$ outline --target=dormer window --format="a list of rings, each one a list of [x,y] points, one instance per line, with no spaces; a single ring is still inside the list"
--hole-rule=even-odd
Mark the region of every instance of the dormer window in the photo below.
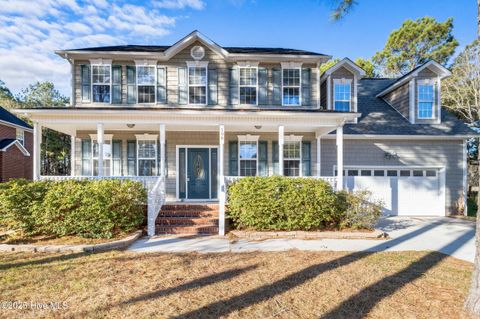
[[[282,92],[283,96],[282,101],[283,101],[283,105],[288,106],[299,106],[301,102],[300,101],[300,88],[301,86],[300,68],[290,68],[288,69],[286,68],[282,70],[282,81],[283,87]]]
[[[434,100],[435,102],[434,84],[425,80],[423,81],[419,80],[418,83],[418,119],[432,119],[434,116]]]
[[[92,65],[92,84],[93,102],[100,103],[110,103],[111,81],[111,65]]]
[[[258,67],[240,67],[240,83],[239,87],[240,91],[240,104],[249,105],[257,105],[257,97],[258,75]]]
[[[351,79],[334,79],[334,111],[350,112],[351,96]]]
[[[138,103],[155,103],[156,99],[155,93],[156,91],[156,67],[152,65],[144,66],[146,65],[137,65],[137,89]]]
[[[196,104],[205,105],[207,102],[207,67],[202,67],[197,66],[193,67],[188,67],[188,82],[189,100],[189,104]]]

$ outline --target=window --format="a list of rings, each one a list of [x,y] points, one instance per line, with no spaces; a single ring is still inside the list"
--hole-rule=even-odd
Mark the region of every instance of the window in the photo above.
[[[351,81],[347,79],[334,79],[334,110],[337,111],[350,112],[351,94]]]
[[[361,176],[371,176],[372,174],[371,170],[361,170]]]
[[[400,172],[400,176],[403,177],[409,177],[410,175],[410,170],[401,170]]]
[[[418,177],[422,177],[423,175],[423,171],[421,170],[413,170],[413,176]]]
[[[385,176],[385,174],[384,170],[374,170],[374,176]]]
[[[285,141],[284,146],[284,176],[300,176],[301,168],[300,170],[301,156],[301,141]]]
[[[398,171],[396,170],[387,170],[387,176],[392,177],[396,177],[398,175]]]
[[[207,92],[207,67],[188,67],[188,80],[189,100],[189,104],[206,104],[207,102],[206,92]]]
[[[25,145],[24,134],[24,130],[20,129],[17,128],[16,131],[16,140],[18,140],[24,147]]]
[[[348,176],[358,176],[358,170],[348,170]]]
[[[92,65],[92,82],[93,102],[102,103],[110,103],[111,81],[111,65]]]
[[[151,139],[137,139],[137,170],[138,168],[137,175],[140,176],[156,176],[157,156],[157,142],[155,137]]]
[[[250,67],[240,67],[240,104],[257,105],[257,75],[258,69]]]
[[[103,144],[103,176],[111,176],[111,166],[112,150],[112,146],[111,141],[110,139],[106,139]],[[99,145],[97,141],[96,140],[92,140],[92,151],[93,157],[92,155],[93,167],[93,176],[97,176],[98,174],[98,169],[99,149]]]
[[[434,93],[434,85],[424,81],[422,82],[419,81],[418,90],[418,119],[429,119],[433,118],[434,98],[435,98]]]
[[[137,66],[137,89],[138,103],[155,103],[156,97],[155,99],[156,85],[156,66]]]
[[[240,172],[239,173],[240,176],[256,176],[257,174],[258,143],[255,141],[239,140],[239,164],[240,162],[239,168]]]
[[[291,105],[296,106],[300,105],[300,71],[299,67],[294,69],[283,69],[282,73],[283,95],[283,105]]]
[[[425,176],[430,177],[435,177],[436,175],[436,171],[434,170],[426,170],[425,175]]]

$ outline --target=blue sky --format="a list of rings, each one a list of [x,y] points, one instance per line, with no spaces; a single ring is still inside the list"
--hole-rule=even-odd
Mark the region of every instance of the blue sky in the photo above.
[[[15,92],[38,80],[52,80],[62,93],[69,96],[69,64],[53,54],[53,50],[69,48],[118,44],[172,44],[196,28],[219,44],[226,46],[262,46],[285,47],[310,50],[340,57],[370,57],[382,49],[390,32],[400,26],[404,20],[431,16],[442,22],[449,17],[454,17],[454,34],[462,47],[474,40],[476,36],[476,0],[357,0],[358,4],[347,18],[339,22],[332,22],[330,16],[333,6],[326,0],[164,0],[137,1],[129,0],[106,1],[102,0],[0,0],[0,78]]]

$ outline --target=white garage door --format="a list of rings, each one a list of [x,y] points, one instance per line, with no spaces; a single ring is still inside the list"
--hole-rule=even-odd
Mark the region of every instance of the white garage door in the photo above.
[[[418,216],[445,216],[444,170],[437,168],[397,168],[393,167],[389,168],[363,168],[349,167],[345,169],[345,179],[346,187],[350,190],[362,190],[367,189],[372,192],[374,198],[382,200],[384,204],[383,210],[385,215]]]

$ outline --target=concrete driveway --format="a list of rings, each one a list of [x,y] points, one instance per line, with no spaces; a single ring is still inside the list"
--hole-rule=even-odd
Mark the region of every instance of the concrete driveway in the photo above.
[[[129,251],[146,252],[243,252],[260,250],[265,251],[279,251],[291,249],[318,251],[406,251],[414,250],[419,251],[438,251],[473,263],[475,252],[475,223],[471,221],[442,217],[383,217],[376,226],[389,234],[390,238],[386,240],[347,240],[333,239],[311,240],[287,239],[276,239],[260,241],[252,241],[240,240],[232,242],[222,237],[162,237],[142,238],[129,247]]]

